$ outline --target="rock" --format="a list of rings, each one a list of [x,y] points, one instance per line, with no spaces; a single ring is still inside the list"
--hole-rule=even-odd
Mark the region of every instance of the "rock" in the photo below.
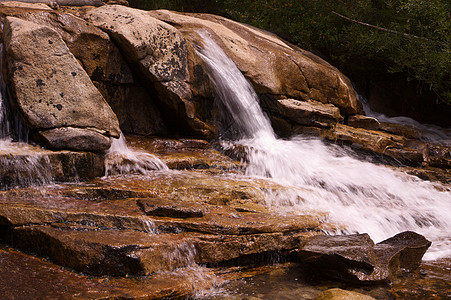
[[[304,245],[299,248],[298,255],[301,262],[310,270],[315,274],[345,281],[350,281],[364,283],[373,283],[390,282],[398,275],[404,272],[411,272],[419,266],[422,258],[431,243],[422,236],[414,232],[406,231],[375,245],[367,234],[343,236],[315,236],[309,239]]]
[[[298,124],[321,127],[332,127],[339,121],[342,119],[338,108],[330,104],[322,104],[321,102],[313,101],[300,101],[292,99],[285,99],[283,100],[278,100],[280,109],[279,111],[281,115]]]
[[[424,161],[423,157],[423,153],[421,151],[414,149],[410,149],[406,148],[402,149],[396,148],[387,148],[384,152],[384,154],[404,164],[415,165],[420,165]]]
[[[375,250],[378,256],[381,255],[377,252],[381,252],[386,256],[388,248],[396,251],[395,255],[391,255],[389,264],[391,268],[396,268],[396,270],[392,270],[390,274],[397,274],[400,272],[411,272],[418,268],[421,263],[421,260],[424,254],[430,246],[431,242],[421,235],[411,231],[405,231],[394,236],[375,245]]]
[[[451,169],[451,147],[437,145],[427,144],[426,149],[426,160],[430,166],[435,167],[450,169]]]
[[[56,2],[49,0],[43,0],[39,1],[39,0],[34,1],[30,0],[31,1],[4,1],[0,2],[0,7],[19,8],[35,9],[40,10],[50,10],[52,9],[50,8],[55,6]]]
[[[104,155],[87,152],[50,151],[31,146],[18,144],[13,151],[10,147],[7,151],[0,151],[0,190],[4,190],[16,187],[22,187],[31,185],[52,183],[53,181],[62,182],[68,182],[91,179],[99,176],[103,176],[105,172],[104,165]]]
[[[405,143],[405,139],[402,137],[381,132],[377,131],[372,131],[359,128],[356,128],[341,124],[337,124],[332,132],[326,132],[326,139],[333,141],[339,141],[348,143],[352,146],[358,149],[362,149],[372,151],[378,153],[384,153],[384,151],[390,148],[397,148],[402,149]]]
[[[317,274],[322,274],[326,276],[345,281],[349,280],[354,281],[359,279],[349,270],[354,270],[368,274],[372,273],[375,262],[374,243],[367,234],[357,234],[353,235],[333,236],[315,236],[311,238],[303,245],[299,247],[298,255],[300,262]]]
[[[0,260],[2,267],[0,271],[0,298],[5,299],[42,299],[46,298],[57,299],[70,299],[77,298],[86,299],[109,298],[144,299],[183,298],[191,298],[197,292],[210,289],[221,283],[221,279],[215,276],[212,271],[202,267],[181,269],[168,273],[162,272],[153,276],[138,278],[94,278],[76,274],[44,260],[11,250],[7,251],[0,250]]]
[[[61,127],[85,128],[89,127],[94,129],[106,136],[118,137],[120,132],[119,124],[115,115],[102,96],[94,86],[86,73],[71,53],[58,33],[48,27],[11,17],[6,17],[4,39],[7,55],[9,79],[12,87],[14,99],[22,112],[25,119],[32,129],[41,131]]]
[[[197,31],[206,31],[235,63],[247,79],[251,81],[258,94],[268,94],[274,96],[316,101],[334,104],[348,113],[356,113],[358,105],[354,91],[349,80],[336,69],[329,64],[313,54],[298,48],[285,42],[276,36],[269,33],[222,17],[205,14],[185,14],[161,10],[148,12],[149,14],[178,28],[191,43],[202,46],[203,42]]]
[[[55,262],[89,274],[122,276],[126,274],[143,275],[191,265],[195,263],[213,266],[220,264],[233,264],[242,259],[246,261],[266,261],[269,253],[286,255],[305,239],[305,235],[318,234],[319,221],[317,216],[304,215],[294,216],[271,215],[263,204],[264,198],[257,186],[263,185],[267,189],[283,188],[269,182],[259,183],[229,179],[193,171],[184,171],[175,176],[165,173],[157,173],[133,180],[133,185],[127,178],[110,180],[105,178],[78,185],[60,185],[56,188],[34,188],[7,191],[0,194],[0,238],[12,245],[50,257]]]
[[[422,141],[414,140],[410,140],[407,144],[408,147],[422,152],[424,160],[428,165],[432,167],[436,167],[444,169],[451,169],[451,147],[442,145],[435,145],[431,143]]]
[[[145,11],[114,5],[110,5],[91,10],[86,14],[89,21],[109,33],[132,63],[136,65],[153,87],[160,101],[165,107],[168,112],[173,114],[174,118],[185,124],[178,128],[183,128],[191,134],[212,138],[215,134],[216,129],[203,121],[202,114],[195,107],[197,94],[191,88],[190,82],[195,82],[194,73],[201,73],[202,67],[198,65],[193,66],[187,59],[193,56],[194,49],[188,45],[181,33],[173,27],[152,17]]]
[[[334,289],[329,289],[323,292],[314,299],[317,300],[376,300],[373,297],[359,293],[351,291],[349,291],[337,288],[332,288]]]
[[[361,115],[353,115],[348,118],[348,125],[353,127],[366,129],[371,130],[377,130],[380,128],[380,124],[378,120],[374,118]]]
[[[93,130],[79,128],[65,127],[54,129],[39,132],[45,141],[45,143],[49,148],[58,149],[56,150],[66,149],[80,151],[103,151],[109,148],[111,143],[109,138]]]
[[[204,205],[188,204],[190,205],[176,204],[170,204],[162,203],[159,201],[144,199],[138,200],[138,204],[142,209],[146,215],[151,216],[167,217],[187,219],[185,218],[197,218],[205,216],[205,210]]]
[[[34,23],[50,27],[60,34],[70,51],[81,64],[97,88],[116,114],[120,124],[121,129],[124,133],[146,135],[150,134],[167,135],[167,130],[162,119],[160,112],[152,101],[152,96],[139,83],[134,81],[132,72],[117,47],[105,32],[82,19],[71,14],[62,12],[36,13],[26,10],[16,11],[6,13]]]
[[[413,126],[397,124],[393,123],[384,122],[380,122],[380,129],[389,133],[398,135],[403,136],[409,139],[419,139],[420,137],[420,133],[418,129]]]

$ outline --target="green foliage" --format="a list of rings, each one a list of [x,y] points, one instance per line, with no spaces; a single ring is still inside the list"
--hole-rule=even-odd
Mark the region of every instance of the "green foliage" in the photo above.
[[[451,104],[451,45],[451,2],[446,0],[317,0],[222,0],[226,13],[238,20],[273,31],[306,49],[318,49],[336,61],[344,63],[359,61],[366,62],[370,61],[389,72],[406,74],[409,80],[415,79],[436,93],[438,98]]]

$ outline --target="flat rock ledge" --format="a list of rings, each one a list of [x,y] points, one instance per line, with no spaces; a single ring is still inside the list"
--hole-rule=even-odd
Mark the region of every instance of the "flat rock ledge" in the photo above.
[[[6,190],[14,188],[35,185],[40,185],[55,182],[71,182],[96,178],[105,174],[105,155],[101,153],[88,152],[58,151],[52,151],[29,145],[20,143],[11,143],[10,147],[0,151],[0,190]]]

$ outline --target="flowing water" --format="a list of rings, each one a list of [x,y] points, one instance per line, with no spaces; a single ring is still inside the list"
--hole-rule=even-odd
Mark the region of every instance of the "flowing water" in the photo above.
[[[425,260],[451,256],[451,194],[446,188],[388,168],[353,158],[353,154],[339,147],[325,145],[319,140],[298,136],[288,140],[278,139],[274,133],[267,118],[258,106],[258,98],[250,85],[235,65],[206,33],[200,32],[205,44],[197,50],[208,67],[208,72],[218,92],[218,96],[230,113],[238,130],[242,135],[238,141],[227,141],[223,143],[225,148],[230,148],[240,145],[247,149],[248,166],[246,171],[248,176],[269,178],[291,188],[286,192],[268,194],[267,203],[272,209],[281,213],[290,213],[303,214],[312,211],[327,212],[330,221],[345,226],[345,233],[357,232],[368,233],[377,242],[406,230],[412,230],[422,234],[432,241],[433,245],[425,256]]]
[[[112,138],[111,146],[107,153],[105,161],[105,176],[108,176],[118,174],[131,174],[131,173],[144,175],[153,170],[168,170],[168,167],[159,159],[155,156],[149,153],[141,151],[137,151],[129,148],[126,143],[125,136],[121,133],[120,138],[116,139]]]
[[[393,117],[389,117],[383,114],[378,113],[372,110],[365,99],[359,96],[358,98],[363,105],[364,109],[366,115],[375,118],[381,122],[386,122],[404,125],[410,126],[419,130],[420,134],[420,139],[440,145],[451,146],[451,128],[443,128],[435,125],[427,124],[422,124],[415,120],[411,118],[403,116]]]

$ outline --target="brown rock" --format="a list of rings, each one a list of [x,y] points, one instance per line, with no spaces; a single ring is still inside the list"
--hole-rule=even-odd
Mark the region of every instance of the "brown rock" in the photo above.
[[[322,104],[321,102],[313,101],[300,101],[292,99],[285,99],[283,100],[278,100],[279,105],[280,109],[279,111],[281,115],[286,117],[292,121],[299,124],[304,125],[323,127],[333,127],[336,123],[342,119],[338,108],[333,105],[329,104]]]
[[[4,1],[0,2],[0,7],[17,8],[35,9],[40,10],[51,10],[51,6],[55,7],[53,6],[57,3],[55,1],[47,0],[37,0],[35,1],[31,0],[27,1],[21,0],[23,1]]]
[[[147,199],[141,199],[143,200],[138,200],[138,204],[142,209],[146,215],[151,216],[178,218],[186,219],[187,218],[196,218],[203,217],[206,209],[204,205],[196,204],[188,204],[180,203],[174,204],[162,203],[162,201],[151,200]]]
[[[304,264],[315,273],[342,280],[359,280],[355,276],[352,271],[355,270],[362,273],[371,274],[374,268],[375,262],[374,243],[367,234],[356,234],[354,235],[332,236],[315,236],[311,238],[303,245],[299,249],[298,254],[300,262]]]
[[[384,153],[385,150],[389,148],[403,148],[406,140],[402,137],[388,134],[376,131],[372,131],[359,128],[356,128],[340,124],[337,124],[334,131],[326,133],[326,138],[329,140],[346,142],[357,148],[368,150],[378,153]]]
[[[63,269],[42,259],[37,258],[15,251],[8,251],[0,250],[0,260],[2,267],[0,271],[0,298],[5,299],[87,299],[110,298],[145,299],[160,299],[172,297],[189,298],[199,291],[207,290],[220,283],[220,279],[215,276],[211,271],[204,268],[195,268],[181,269],[168,273],[162,272],[156,275],[140,278],[94,278],[81,275]]]
[[[349,80],[336,69],[318,57],[285,42],[276,36],[261,30],[217,16],[205,14],[184,14],[160,10],[148,12],[154,17],[164,21],[178,28],[191,43],[199,45],[203,43],[196,30],[207,31],[223,50],[236,64],[241,71],[252,83],[258,94],[283,95],[289,98],[300,98],[306,100],[315,100],[324,103],[331,103],[350,113],[356,112],[358,106],[355,94]]]
[[[377,130],[380,128],[380,124],[378,120],[374,118],[361,115],[353,115],[348,118],[348,125],[353,127],[366,129],[371,130]]]
[[[167,131],[162,120],[161,115],[152,100],[152,96],[134,80],[132,72],[123,58],[118,48],[104,31],[80,18],[68,13],[58,12],[37,12],[26,10],[17,10],[8,13],[25,20],[49,27],[58,32],[74,56],[81,64],[95,85],[118,117],[121,129],[124,133],[146,135],[151,134],[166,135]]]
[[[420,151],[415,149],[411,149],[405,148],[406,149],[393,148],[389,148],[384,151],[384,154],[397,160],[403,163],[408,164],[413,164],[420,165],[423,161],[423,153]]]
[[[8,69],[14,97],[26,120],[33,129],[42,130],[60,127],[90,127],[107,136],[119,137],[119,124],[115,115],[67,47],[57,32],[48,27],[11,17],[6,17],[4,40],[7,53]]]
[[[337,288],[332,288],[334,289],[329,289],[323,292],[314,299],[317,300],[376,300],[373,297],[359,293],[351,291],[349,291]]]
[[[420,135],[420,134],[419,130],[412,126],[385,122],[380,122],[380,129],[389,133],[395,134],[398,135],[403,136],[410,139],[419,139]]]
[[[17,152],[11,152],[10,148],[6,153],[0,150],[0,190],[4,190],[16,187],[22,187],[32,185],[49,183],[53,181],[66,182],[90,179],[104,175],[104,155],[87,152],[53,151],[45,150],[41,148],[20,144],[15,148]]]

